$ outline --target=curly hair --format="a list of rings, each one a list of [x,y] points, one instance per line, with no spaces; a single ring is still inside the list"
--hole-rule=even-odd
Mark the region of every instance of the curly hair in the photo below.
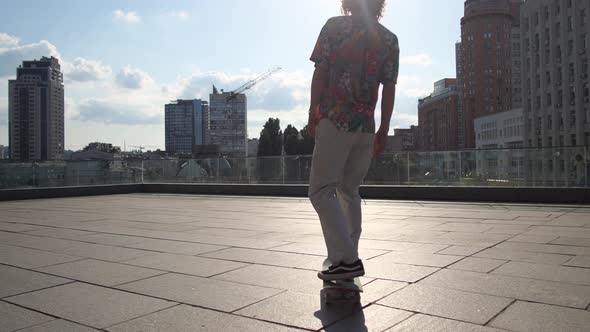
[[[365,14],[370,16],[374,16],[376,19],[380,19],[383,15],[386,0],[342,0],[342,13],[345,15],[351,15],[352,13]]]

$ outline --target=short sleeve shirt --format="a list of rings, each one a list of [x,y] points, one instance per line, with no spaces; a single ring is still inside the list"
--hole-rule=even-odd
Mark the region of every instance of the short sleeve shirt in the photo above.
[[[322,97],[320,109],[321,117],[330,119],[339,130],[355,132],[375,133],[374,113],[378,99],[380,84],[397,83],[399,68],[399,47],[397,37],[376,20],[363,20],[350,16],[333,17],[325,24],[316,43],[311,59],[318,66],[326,66],[329,73],[329,80],[328,85]]]

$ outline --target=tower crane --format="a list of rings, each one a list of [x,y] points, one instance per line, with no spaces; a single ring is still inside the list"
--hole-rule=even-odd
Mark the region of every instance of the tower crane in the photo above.
[[[271,70],[260,76],[244,84],[238,88],[233,91],[230,92],[230,96],[227,99],[227,103],[237,98],[238,95],[252,88],[263,81],[267,79],[274,74],[283,69],[280,67],[276,67]]]

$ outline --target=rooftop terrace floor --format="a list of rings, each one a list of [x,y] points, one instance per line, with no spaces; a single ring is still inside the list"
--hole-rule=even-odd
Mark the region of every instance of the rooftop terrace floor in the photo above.
[[[315,275],[325,256],[325,248],[318,219],[309,202],[303,199],[132,194],[128,195],[8,202],[0,202],[0,331],[257,331],[292,331],[309,330],[346,331],[587,331],[590,321],[590,206],[567,206],[378,201],[366,201],[360,253],[367,268],[361,306],[324,307],[320,298],[321,281]]]

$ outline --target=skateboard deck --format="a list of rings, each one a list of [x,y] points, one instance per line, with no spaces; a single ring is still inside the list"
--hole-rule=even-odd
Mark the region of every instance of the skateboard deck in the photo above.
[[[362,284],[359,277],[351,280],[327,281],[323,281],[322,298],[324,304],[328,305],[342,303],[360,304],[360,295],[363,291]],[[330,261],[326,259],[323,264],[322,269],[326,269],[331,265]]]

